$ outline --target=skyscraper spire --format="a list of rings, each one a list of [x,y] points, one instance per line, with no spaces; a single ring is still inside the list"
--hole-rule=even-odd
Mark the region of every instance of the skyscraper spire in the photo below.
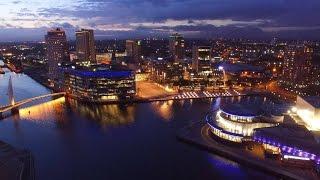
[[[15,103],[13,91],[12,80],[11,76],[10,75],[8,86],[8,92],[10,106],[11,104],[13,106]]]

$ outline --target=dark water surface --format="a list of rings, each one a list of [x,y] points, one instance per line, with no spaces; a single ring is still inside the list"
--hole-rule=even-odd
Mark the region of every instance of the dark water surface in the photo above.
[[[178,129],[192,122],[202,120],[208,111],[213,108],[220,100],[175,101],[161,102],[127,105],[116,105],[88,106],[61,98],[43,104],[22,108],[19,114],[0,121],[0,139],[20,148],[26,148],[32,151],[35,157],[37,179],[49,180],[90,179],[96,180],[105,179],[199,179],[274,179],[274,177],[212,154],[205,152],[176,140],[175,134]],[[51,92],[25,75],[17,75],[8,73],[0,76],[0,105],[7,104],[6,92],[9,75],[12,75],[15,95],[18,100]]]

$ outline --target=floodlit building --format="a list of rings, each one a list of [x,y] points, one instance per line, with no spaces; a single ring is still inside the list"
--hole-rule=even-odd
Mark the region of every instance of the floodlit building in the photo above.
[[[253,134],[255,128],[261,128],[277,126],[279,122],[279,118],[271,118],[273,117],[265,118],[263,116],[263,112],[255,107],[246,106],[241,104],[229,104],[224,106],[223,106],[217,111],[215,115],[208,117],[207,121],[212,133],[216,136],[222,139],[233,142],[239,143],[243,143],[243,138],[247,137],[251,137]]]
[[[320,130],[320,97],[316,96],[304,97],[299,96],[297,97],[296,108],[296,112],[298,116],[302,119],[308,129],[313,130]]]

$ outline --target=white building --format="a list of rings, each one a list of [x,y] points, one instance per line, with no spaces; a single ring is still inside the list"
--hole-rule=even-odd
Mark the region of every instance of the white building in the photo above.
[[[302,97],[298,96],[297,99],[296,107],[297,111],[297,115],[302,119],[306,126],[309,130],[320,130],[320,97],[314,97],[316,96],[308,97]]]

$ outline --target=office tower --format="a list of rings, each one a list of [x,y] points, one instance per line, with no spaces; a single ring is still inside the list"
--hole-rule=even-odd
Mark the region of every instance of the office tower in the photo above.
[[[141,57],[141,41],[126,40],[126,51],[127,55],[130,59],[131,63],[138,63],[140,61]]]
[[[169,49],[171,54],[174,58],[175,61],[178,61],[184,59],[185,51],[185,43],[184,39],[180,34],[176,33],[172,35],[171,35],[169,39]]]
[[[76,49],[78,58],[80,62],[85,62],[96,63],[96,59],[95,46],[94,34],[93,30],[87,29],[81,29],[81,30],[76,32]]]
[[[58,28],[53,30],[48,31],[46,36],[45,37],[48,65],[48,77],[51,84],[54,88],[56,82],[58,81],[59,70],[58,69],[58,64],[68,60],[68,51],[66,35],[64,31]]]
[[[212,73],[211,62],[212,57],[211,52],[212,54],[212,48],[208,46],[194,46],[193,49],[193,53],[192,68],[200,75],[208,75]]]

